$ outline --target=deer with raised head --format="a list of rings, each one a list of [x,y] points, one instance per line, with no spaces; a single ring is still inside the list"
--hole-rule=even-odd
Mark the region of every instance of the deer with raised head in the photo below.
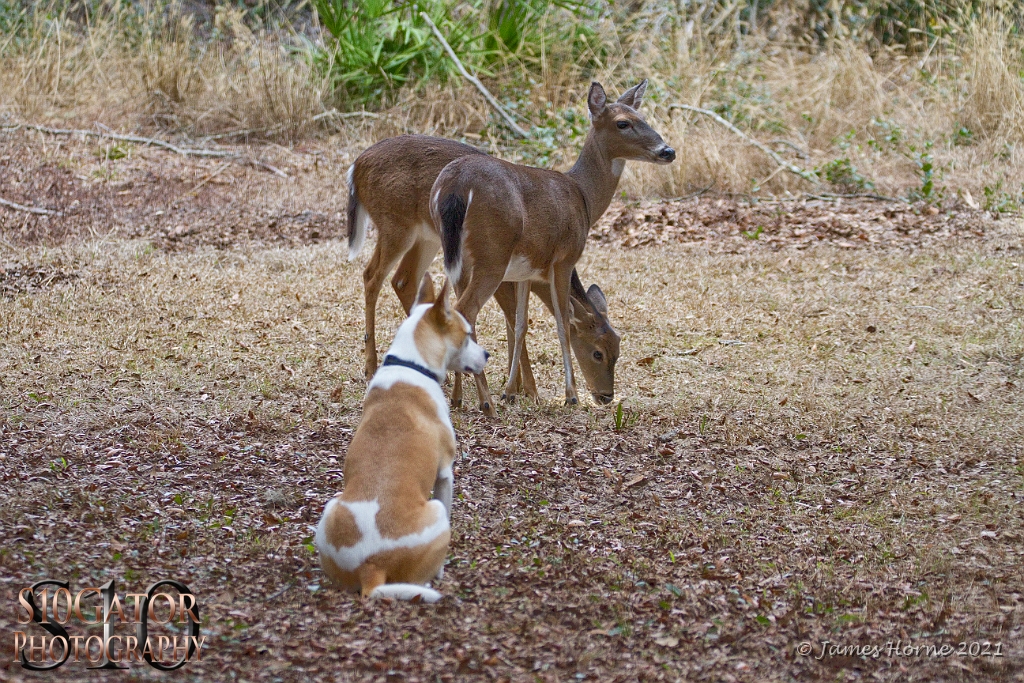
[[[667,165],[675,159],[675,152],[638,112],[647,83],[646,79],[610,104],[601,84],[593,82],[588,93],[588,107],[592,124],[576,164],[565,173],[519,165],[488,156],[472,155],[457,158],[442,170],[431,190],[431,216],[440,230],[446,271],[458,294],[456,308],[474,328],[480,308],[505,283],[515,283],[514,341],[505,396],[514,394],[524,346],[530,288],[538,284],[548,289],[562,355],[567,405],[578,403],[567,336],[572,314],[570,303],[573,270],[584,248],[589,230],[610,204],[627,159]],[[484,374],[475,375],[481,410],[490,416],[495,413]],[[458,376],[451,400],[457,405],[461,402],[461,382]]]
[[[484,153],[468,145],[441,138],[419,135],[405,135],[381,141],[364,151],[348,171],[348,226],[349,260],[355,259],[362,249],[369,224],[376,226],[378,236],[375,248],[363,274],[365,302],[365,375],[372,378],[378,364],[375,337],[376,304],[384,281],[398,264],[391,283],[406,313],[410,311],[423,275],[441,247],[441,239],[430,216],[429,201],[431,187],[442,169],[454,159],[471,155],[485,157]],[[596,284],[585,290],[574,271],[574,286],[570,301],[572,319],[569,330],[570,343],[593,397],[600,403],[609,403],[614,395],[614,367],[619,354],[619,336],[609,321],[605,296]],[[513,284],[504,284],[493,293],[505,316],[510,350],[512,346],[516,296]],[[525,345],[515,387],[535,399],[538,395]],[[551,310],[550,289],[537,285],[532,289]]]

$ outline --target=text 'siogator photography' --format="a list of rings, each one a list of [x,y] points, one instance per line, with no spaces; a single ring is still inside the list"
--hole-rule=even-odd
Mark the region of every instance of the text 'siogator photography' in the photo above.
[[[892,683],[1024,682],[1024,4],[1007,0],[0,0],[0,682],[67,681],[546,683],[882,681]]]

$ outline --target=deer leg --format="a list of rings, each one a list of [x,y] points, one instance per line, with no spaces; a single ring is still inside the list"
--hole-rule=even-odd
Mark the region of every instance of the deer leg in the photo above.
[[[503,282],[495,292],[494,297],[501,307],[505,317],[507,338],[509,344],[508,367],[510,370],[513,352],[512,348],[514,336],[514,301],[513,297],[515,290],[513,283]],[[512,394],[524,393],[535,401],[539,401],[539,397],[528,353],[528,346],[523,343],[520,370],[513,383]],[[542,285],[549,298],[549,289],[546,283]]]
[[[436,255],[440,245],[436,240],[426,240],[421,236],[414,243],[402,259],[392,279],[392,286],[408,316],[414,303],[423,275],[427,270]]]
[[[461,409],[463,401],[463,373],[456,372],[454,375],[454,379],[451,400],[451,406],[455,409]]]
[[[460,292],[456,308],[466,319],[472,329],[472,337],[476,341],[476,319],[484,303],[493,296],[495,292],[501,284],[507,261],[487,268],[480,264],[476,264],[463,291]],[[475,377],[481,411],[489,417],[495,417],[496,413],[484,373],[478,373]],[[463,274],[464,282],[467,276]]]
[[[572,359],[568,341],[569,319],[569,291],[571,272],[571,268],[557,267],[553,264],[549,273],[552,304],[560,346],[562,352],[567,405],[577,405],[578,401],[573,374]]]
[[[530,281],[517,282],[515,287],[516,295],[515,339],[509,371],[509,376],[502,399],[508,399],[514,397],[513,385],[519,379],[520,373],[521,354],[524,347],[528,318],[527,318],[530,289]]]
[[[380,291],[387,276],[398,261],[410,249],[411,241],[405,240],[397,243],[387,238],[394,229],[378,225],[378,240],[372,256],[363,273],[364,285],[366,331],[364,337],[366,359],[365,364],[365,374],[367,379],[371,378],[377,369],[377,355],[375,343],[375,311]]]
[[[524,342],[522,349],[522,356],[520,366],[520,374],[522,385],[522,391],[528,396],[535,401],[539,401],[539,397],[527,350],[527,346]]]

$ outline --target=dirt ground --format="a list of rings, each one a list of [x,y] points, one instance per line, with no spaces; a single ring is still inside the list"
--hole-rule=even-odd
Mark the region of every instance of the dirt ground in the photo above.
[[[1024,331],[1024,231],[1016,217],[995,217],[954,201],[934,207],[829,196],[759,204],[708,195],[672,202],[615,203],[596,228],[580,269],[585,284],[600,282],[623,340],[614,405],[563,407],[554,324],[535,307],[529,340],[543,402],[503,405],[493,421],[473,410],[452,414],[464,455],[457,465],[451,553],[437,606],[364,601],[329,586],[311,549],[312,530],[328,498],[341,488],[345,448],[359,420],[363,390],[361,264],[345,261],[342,178],[351,153],[328,145],[240,150],[286,173],[287,180],[259,166],[190,159],[136,146],[115,161],[103,144],[18,132],[0,134],[0,198],[67,213],[46,217],[0,207],[0,623],[0,680],[169,680],[592,681],[1024,680]],[[140,591],[163,577],[181,580],[199,596],[207,639],[202,660],[168,675],[135,663],[129,673],[99,674],[73,662],[50,674],[31,675],[10,659],[19,589],[44,578],[67,579],[76,589],[116,579],[119,591]],[[481,314],[479,339],[492,353],[492,386],[505,364],[504,326],[493,304]],[[397,299],[386,293],[378,317],[378,347],[384,348],[400,321]]]

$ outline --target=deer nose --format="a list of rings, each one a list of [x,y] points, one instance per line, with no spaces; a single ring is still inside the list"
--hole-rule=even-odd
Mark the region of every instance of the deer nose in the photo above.
[[[657,154],[658,158],[666,162],[670,162],[674,161],[676,154],[674,149],[670,147],[666,146],[661,149]]]
[[[488,360],[490,356],[489,351],[488,353],[485,349],[484,353],[485,361],[487,361]]]
[[[610,393],[594,393],[592,394],[594,398],[599,404],[606,405],[612,402],[614,398],[614,392]]]

